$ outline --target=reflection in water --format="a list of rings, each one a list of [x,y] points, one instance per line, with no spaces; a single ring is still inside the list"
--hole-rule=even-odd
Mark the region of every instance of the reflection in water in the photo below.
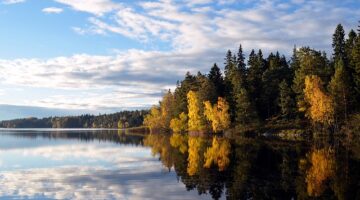
[[[303,139],[299,140],[285,140],[278,138],[253,138],[239,137],[231,139],[224,137],[199,137],[176,134],[170,135],[152,134],[147,136],[144,142],[152,148],[153,153],[158,154],[162,162],[169,170],[173,168],[179,179],[189,191],[197,190],[198,194],[210,194],[213,199],[225,198],[230,199],[310,199],[314,197],[322,199],[360,199],[360,147],[358,138],[354,138],[350,141],[345,139],[317,138],[310,140]]]
[[[150,149],[142,146],[144,136],[136,135],[128,135],[114,131],[82,131],[78,132],[54,131],[14,131],[0,130],[0,199],[120,199],[195,199],[200,197],[193,191],[185,192],[183,184],[177,181],[175,172],[164,173],[162,165],[157,158],[152,157]],[[201,199],[209,199],[211,196],[202,196]]]
[[[205,154],[205,162],[204,167],[210,168],[213,163],[217,165],[219,169],[219,171],[222,171],[226,169],[230,162],[229,156],[230,152],[230,144],[228,140],[229,139],[214,137],[212,141],[212,146],[208,148]]]
[[[325,182],[334,176],[335,163],[334,160],[334,153],[332,149],[328,149],[324,148],[326,149],[321,149],[319,150],[315,149],[310,152],[309,156],[309,160],[311,164],[310,168],[307,172],[306,178],[307,186],[307,190],[310,196],[320,196],[323,192],[325,188]]]
[[[325,199],[360,199],[360,139],[356,137],[349,139],[323,138],[303,139],[291,139],[248,137],[227,138],[223,136],[209,137],[198,137],[181,134],[151,134],[144,136],[121,131],[40,131],[0,130],[0,199],[17,199],[21,198],[40,199],[211,199],[310,199],[314,198]]]

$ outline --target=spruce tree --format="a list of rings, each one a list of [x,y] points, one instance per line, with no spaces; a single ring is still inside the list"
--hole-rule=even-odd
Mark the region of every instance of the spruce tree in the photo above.
[[[256,124],[258,121],[257,113],[249,97],[248,93],[245,88],[241,88],[239,93],[237,94],[236,95],[236,125],[241,128],[245,128],[247,126],[252,124]]]
[[[214,63],[214,64],[210,71],[208,75],[209,80],[212,82],[216,89],[216,95],[222,97],[224,97],[224,79],[221,72],[220,68],[218,67],[216,63]]]
[[[242,46],[240,43],[239,48],[237,55],[237,63],[236,61],[238,71],[239,71],[241,79],[241,83],[244,84],[245,84],[246,73],[246,69],[245,58],[243,52]]]
[[[338,24],[333,35],[333,40],[332,44],[333,50],[333,54],[335,63],[339,60],[341,59],[346,63],[347,60],[345,52],[345,32],[342,25],[340,24]]]
[[[350,83],[349,74],[348,74],[344,65],[344,63],[341,58],[340,60],[338,60],[335,66],[335,73],[329,85],[329,90],[333,99],[334,104],[335,108],[335,118],[336,118],[338,122],[342,120],[340,119],[346,120],[348,115],[349,102],[350,98]]]
[[[287,80],[283,80],[279,85],[279,98],[278,102],[279,106],[281,109],[281,113],[284,118],[288,118],[292,117],[296,109],[295,102],[293,98],[291,97],[293,96],[292,91],[286,81]]]

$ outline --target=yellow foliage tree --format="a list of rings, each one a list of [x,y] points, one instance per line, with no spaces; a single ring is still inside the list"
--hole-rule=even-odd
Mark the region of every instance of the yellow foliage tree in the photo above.
[[[189,131],[203,131],[206,129],[205,120],[201,112],[201,109],[200,109],[202,105],[200,102],[197,92],[191,91],[189,91],[187,95],[188,107],[188,116],[189,120],[188,121],[188,125]]]
[[[170,128],[171,128],[173,132],[177,133],[184,132],[188,129],[188,118],[187,116],[183,111],[179,116],[178,118],[175,118],[170,121]]]
[[[153,106],[151,109],[149,114],[145,116],[144,121],[144,125],[149,127],[150,131],[155,131],[153,130],[160,131],[168,131],[170,126],[170,122],[173,117],[173,111],[175,103],[174,95],[169,91],[163,96],[162,101],[160,101],[160,106]]]
[[[211,147],[207,149],[206,153],[204,154],[205,158],[205,162],[204,167],[209,168],[210,168],[213,163],[217,165],[219,169],[219,171],[222,171],[226,169],[230,162],[229,156],[230,154],[230,149],[231,147],[229,141],[225,139],[221,139],[217,137],[214,137],[212,142],[212,146]]]
[[[313,150],[310,155],[309,158],[311,165],[310,169],[308,170],[306,175],[307,189],[309,195],[312,196],[320,196],[325,189],[325,181],[334,176],[335,167],[335,163],[332,149],[322,149],[318,150]]]
[[[171,91],[168,91],[163,97],[161,102],[160,102],[161,120],[162,126],[166,129],[168,129],[170,126],[170,122],[173,117],[173,111],[175,103],[175,99],[173,93],[172,95]]]
[[[160,108],[156,106],[154,106],[150,109],[150,113],[149,114],[145,116],[143,124],[149,127],[150,131],[159,130],[161,127],[162,129],[161,116]]]
[[[209,121],[211,122],[213,131],[215,132],[219,132],[229,128],[230,124],[229,106],[225,99],[224,99],[220,97],[218,99],[217,105],[216,103],[213,107],[209,101],[204,102],[205,109],[204,114]]]
[[[305,100],[307,103],[309,107],[304,106],[300,107],[300,111],[306,111],[306,116],[311,119],[315,122],[317,122],[325,124],[332,124],[334,121],[334,105],[331,97],[323,91],[322,83],[320,78],[317,76],[311,75],[313,76],[306,76],[305,81],[305,87],[304,92]]]

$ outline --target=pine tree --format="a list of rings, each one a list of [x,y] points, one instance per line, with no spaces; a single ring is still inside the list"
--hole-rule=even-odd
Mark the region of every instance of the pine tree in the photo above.
[[[237,63],[236,61],[238,71],[239,71],[241,79],[241,84],[245,84],[246,73],[246,69],[245,58],[243,52],[242,46],[240,43],[239,48],[237,55]]]
[[[341,59],[346,63],[347,60],[345,52],[345,32],[342,25],[340,24],[338,24],[333,35],[333,44],[332,42],[334,61],[336,62]]]
[[[348,109],[350,97],[350,92],[349,87],[350,89],[350,83],[349,76],[345,68],[344,63],[341,59],[337,61],[335,68],[335,73],[329,85],[329,89],[334,102],[335,116],[337,120],[338,121],[342,119],[346,120],[348,115]]]
[[[254,50],[252,50],[249,56],[248,65],[247,83],[248,87],[249,94],[251,99],[255,101],[256,105],[258,103],[260,96],[261,91],[262,73],[262,67],[260,62],[258,61],[262,60],[262,56],[259,60],[258,55],[255,54]]]
[[[218,67],[216,63],[214,63],[214,64],[210,71],[208,75],[209,80],[212,82],[216,89],[216,95],[222,97],[224,97],[224,79],[221,72],[220,68]]]
[[[279,85],[279,99],[278,101],[280,109],[281,107],[281,112],[284,117],[287,118],[292,117],[295,111],[295,103],[293,98],[292,97],[292,91],[289,86],[285,80],[283,80]]]
[[[239,127],[244,128],[249,125],[254,124],[258,122],[258,117],[255,109],[249,97],[248,93],[245,88],[240,89],[240,93],[236,94],[236,119],[236,123]]]
[[[231,72],[233,71],[234,65],[232,53],[229,49],[226,54],[225,61],[224,65],[225,65],[224,69],[225,77],[231,77]]]

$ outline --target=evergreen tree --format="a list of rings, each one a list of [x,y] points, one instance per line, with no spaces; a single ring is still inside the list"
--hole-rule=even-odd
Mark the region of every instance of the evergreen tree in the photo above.
[[[241,84],[244,84],[245,82],[246,73],[246,69],[245,58],[243,52],[242,46],[240,43],[239,48],[237,55],[237,63],[236,61],[238,71],[239,71],[241,79]]]
[[[215,86],[211,80],[206,76],[198,72],[198,74],[196,78],[198,87],[193,89],[195,91],[197,91],[200,102],[211,101],[209,102],[215,103],[217,100],[217,91]]]
[[[355,92],[356,101],[359,102],[360,100],[360,35],[358,35],[355,41],[355,43],[351,53],[351,65],[353,69],[352,74],[353,81],[355,86]],[[360,110],[360,106],[358,103],[357,106],[356,110]]]
[[[245,88],[240,89],[240,93],[236,94],[236,123],[240,128],[244,128],[249,125],[258,123],[258,118],[257,113]]]
[[[334,61],[336,62],[341,59],[346,63],[347,60],[345,52],[345,32],[342,25],[340,24],[338,24],[333,35],[333,42],[332,42]]]
[[[224,69],[225,77],[231,77],[231,73],[232,73],[234,66],[235,68],[234,63],[232,53],[229,49],[226,54],[225,61],[224,65],[225,65]]]
[[[278,102],[281,109],[281,113],[284,117],[288,118],[292,116],[293,116],[294,113],[296,108],[294,100],[292,97],[292,91],[289,86],[285,80],[283,80],[279,85],[279,93],[280,93]]]
[[[177,84],[177,86],[174,93],[175,101],[175,111],[174,115],[177,116],[181,114],[182,112],[187,113],[188,113],[187,97],[187,93],[191,90],[197,90],[198,86],[198,83],[196,77],[194,76],[189,72],[187,72],[185,76],[184,80]]]
[[[335,68],[335,73],[329,85],[329,89],[334,102],[335,116],[338,122],[342,119],[346,120],[348,115],[348,111],[350,96],[350,83],[349,76],[345,68],[344,63],[341,59],[337,61]]]
[[[261,89],[262,69],[261,63],[258,61],[262,59],[258,59],[258,55],[255,54],[254,50],[252,50],[249,56],[248,64],[248,68],[247,81],[250,98],[256,102],[260,101],[259,100]]]
[[[209,80],[212,82],[216,89],[216,92],[217,96],[224,97],[224,87],[225,87],[224,83],[224,79],[221,72],[220,68],[218,67],[216,63],[214,63],[214,64],[210,71],[208,75]]]

